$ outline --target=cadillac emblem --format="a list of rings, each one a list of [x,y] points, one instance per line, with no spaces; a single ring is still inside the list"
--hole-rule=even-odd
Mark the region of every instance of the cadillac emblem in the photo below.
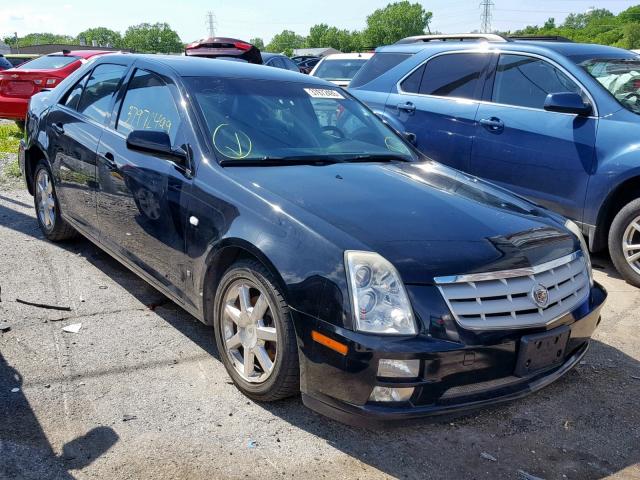
[[[536,305],[541,308],[545,308],[549,302],[549,293],[547,288],[539,284],[532,289],[530,294],[531,298]]]

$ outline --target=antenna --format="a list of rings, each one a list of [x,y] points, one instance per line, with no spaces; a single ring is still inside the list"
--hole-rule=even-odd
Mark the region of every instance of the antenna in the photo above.
[[[482,10],[481,13],[481,33],[491,33],[491,26],[492,14],[491,10],[494,4],[491,0],[481,0],[480,6]]]
[[[215,36],[215,32],[216,20],[215,15],[213,11],[208,11],[206,15],[206,23],[208,31],[209,38],[214,38]]]

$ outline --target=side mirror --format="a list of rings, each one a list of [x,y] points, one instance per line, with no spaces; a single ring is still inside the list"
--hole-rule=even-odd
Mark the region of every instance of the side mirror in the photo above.
[[[582,116],[587,116],[592,113],[592,106],[589,104],[584,102],[582,96],[576,93],[566,92],[548,94],[545,100],[544,106],[544,110],[563,113],[576,114]]]
[[[130,132],[126,140],[127,148],[132,150],[150,153],[165,156],[177,158],[183,161],[187,159],[186,153],[181,150],[174,150],[171,146],[170,136],[165,131],[139,130],[135,130]]]

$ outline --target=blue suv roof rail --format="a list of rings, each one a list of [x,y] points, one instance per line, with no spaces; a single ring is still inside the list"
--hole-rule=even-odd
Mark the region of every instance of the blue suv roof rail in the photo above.
[[[404,38],[396,42],[395,44],[406,44],[437,41],[452,41],[456,42],[461,41],[476,41],[499,42],[507,42],[511,39],[497,34],[473,33],[469,33],[467,34],[434,34],[413,36]]]
[[[543,36],[529,35],[525,35],[521,36],[512,36],[506,37],[510,40],[522,40],[537,41],[560,42],[566,42],[573,43],[573,40],[566,37],[560,36],[549,36],[541,35]]]

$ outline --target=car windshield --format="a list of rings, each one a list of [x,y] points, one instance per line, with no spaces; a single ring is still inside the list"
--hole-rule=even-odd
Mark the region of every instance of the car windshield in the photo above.
[[[32,60],[22,64],[16,68],[20,69],[35,70],[39,70],[60,69],[79,59],[79,57],[67,55],[47,55]]]
[[[592,58],[580,62],[580,66],[582,67],[611,93],[616,100],[625,108],[637,114],[640,114],[640,56],[635,55],[622,58]]]
[[[342,161],[391,160],[415,160],[416,155],[400,136],[387,126],[370,111],[337,87],[290,82],[247,79],[225,79],[206,77],[189,77],[185,79],[207,125],[210,139],[218,157],[224,161],[231,160],[235,163],[262,161],[292,162],[309,160],[338,162]]]
[[[362,66],[366,63],[367,59],[361,58],[357,59],[327,59],[319,64],[314,75],[315,76],[328,80],[351,80]]]

